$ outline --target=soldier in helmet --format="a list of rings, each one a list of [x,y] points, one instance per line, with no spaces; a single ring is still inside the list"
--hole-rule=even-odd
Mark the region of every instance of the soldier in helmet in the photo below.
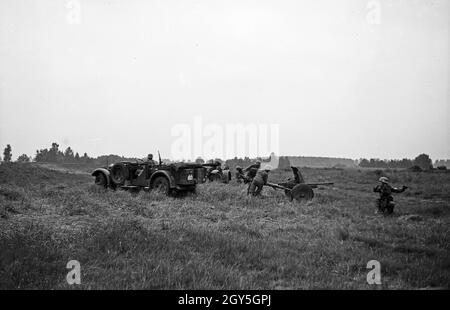
[[[147,159],[147,163],[152,165],[156,165],[157,164],[156,161],[153,160],[153,154],[148,154]]]
[[[244,169],[244,172],[248,172],[250,169],[254,168],[259,169],[261,166],[261,160],[260,162],[259,160],[254,163],[256,164],[253,164]]]
[[[237,166],[236,169],[235,177],[238,183],[243,183],[241,182],[247,183],[246,181],[246,177],[244,173],[243,168],[239,166]]]
[[[256,163],[251,165],[244,169],[245,174],[246,172],[246,177],[250,180],[252,180],[256,175],[261,166],[261,162],[260,161],[256,161]]]
[[[158,165],[157,164],[157,162],[153,160],[153,154],[148,154],[147,158],[144,163],[150,166]],[[135,177],[139,177],[145,170],[143,166],[140,166],[136,169],[135,173]]]
[[[264,185],[267,184],[269,172],[273,169],[270,165],[265,165],[265,166],[262,170],[258,170],[257,174],[256,175],[251,182],[247,194],[251,194],[253,196],[257,196],[261,194]]]
[[[392,193],[401,193],[405,191],[408,187],[403,185],[401,189],[393,187],[389,184],[389,179],[386,177],[380,177],[379,182],[381,183],[373,189],[373,191],[379,193],[380,197],[377,201],[377,207],[379,213],[385,213],[389,214],[393,213],[394,208],[395,204],[394,205]]]

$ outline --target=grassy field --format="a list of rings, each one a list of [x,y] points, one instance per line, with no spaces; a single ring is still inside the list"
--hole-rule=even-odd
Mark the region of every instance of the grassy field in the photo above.
[[[400,171],[319,169],[301,169],[306,181],[335,181],[334,186],[316,189],[314,201],[302,205],[288,200],[281,191],[265,188],[261,198],[248,198],[245,185],[212,183],[199,186],[196,194],[180,198],[166,197],[154,192],[133,193],[96,188],[86,169],[48,166],[44,167],[33,164],[2,164],[0,168],[0,289],[8,289],[274,289],[370,289],[381,288],[367,285],[367,261],[377,260],[381,263],[382,289],[450,288],[450,173],[416,173]],[[372,191],[380,175],[387,175],[395,185],[407,185],[411,189],[396,196],[396,214],[387,217],[374,213],[376,195]],[[81,286],[69,286],[66,281],[66,263],[74,259],[81,263]],[[271,174],[270,181],[277,182],[290,176],[291,171],[276,171]]]

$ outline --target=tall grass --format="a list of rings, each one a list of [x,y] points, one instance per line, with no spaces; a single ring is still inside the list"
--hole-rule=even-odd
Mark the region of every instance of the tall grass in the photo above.
[[[411,174],[406,171],[384,171],[393,181],[409,185],[411,189],[428,188],[431,198],[415,194],[397,196],[396,216],[386,217],[373,214],[375,194],[371,191],[378,177],[373,171],[318,169],[303,169],[306,181],[336,181],[334,186],[316,190],[314,201],[304,204],[290,202],[281,191],[265,188],[261,198],[247,197],[245,185],[212,183],[200,185],[196,193],[180,197],[167,197],[155,192],[136,193],[106,190],[94,186],[89,174],[73,174],[24,165],[0,165],[0,215],[5,214],[0,219],[0,288],[24,288],[63,289],[74,288],[66,283],[67,261],[75,259],[81,263],[81,289],[307,289],[326,288],[371,289],[366,280],[366,263],[373,258],[381,262],[383,288],[450,287],[450,252],[449,199],[443,193],[448,186],[448,174]],[[269,177],[275,182],[288,177],[290,173],[276,171]],[[405,215],[418,214],[420,221],[408,221]]]

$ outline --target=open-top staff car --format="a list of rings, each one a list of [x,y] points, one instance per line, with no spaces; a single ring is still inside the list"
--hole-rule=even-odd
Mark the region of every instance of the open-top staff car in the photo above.
[[[156,189],[168,195],[168,194],[180,191],[195,191],[197,184],[204,183],[206,179],[205,175],[206,169],[201,165],[193,163],[177,163],[165,164],[160,161],[158,163],[152,160],[144,161],[138,160],[136,161],[125,161],[112,164],[107,167],[99,168],[95,169],[92,174],[95,178],[95,184],[108,188],[117,189],[117,188],[128,189]]]

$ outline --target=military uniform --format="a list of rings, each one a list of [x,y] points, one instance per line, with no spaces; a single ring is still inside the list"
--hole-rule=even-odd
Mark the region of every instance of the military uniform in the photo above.
[[[253,194],[251,195],[256,196],[260,194],[262,190],[264,185],[267,184],[268,178],[268,171],[264,170],[260,170],[253,179],[249,186],[248,190],[248,194]]]
[[[149,154],[147,158],[147,159],[146,163],[150,165],[157,165],[157,162],[153,160],[153,155],[151,154]]]
[[[387,182],[382,181],[382,183],[381,184],[376,186],[373,190],[378,193],[379,193],[380,197],[376,202],[378,210],[378,212],[383,213],[387,211],[388,214],[394,213],[393,212],[395,205],[393,201],[394,200],[392,194],[393,193],[400,193],[404,192],[407,188],[405,185],[401,189],[390,186]]]
[[[258,169],[256,168],[250,168],[252,169],[248,170],[245,176],[248,181],[249,182],[250,182],[254,179],[258,172]]]
[[[244,173],[242,168],[241,167],[237,167],[236,170],[235,177],[238,183],[243,183],[241,182],[247,183],[246,181],[246,177]]]
[[[251,165],[244,169],[244,172],[247,172],[251,170],[252,169],[257,169],[257,170],[261,167],[261,163],[259,162],[256,163]]]
[[[147,157],[146,161],[144,163],[150,166],[154,166],[158,164],[157,162],[153,160],[153,155],[151,154],[150,153]],[[140,176],[145,170],[143,167],[139,167],[135,172],[135,174],[136,178]]]
[[[251,182],[256,175],[261,166],[261,164],[258,160],[256,163],[251,165],[244,169],[246,180],[247,178],[247,182]]]

